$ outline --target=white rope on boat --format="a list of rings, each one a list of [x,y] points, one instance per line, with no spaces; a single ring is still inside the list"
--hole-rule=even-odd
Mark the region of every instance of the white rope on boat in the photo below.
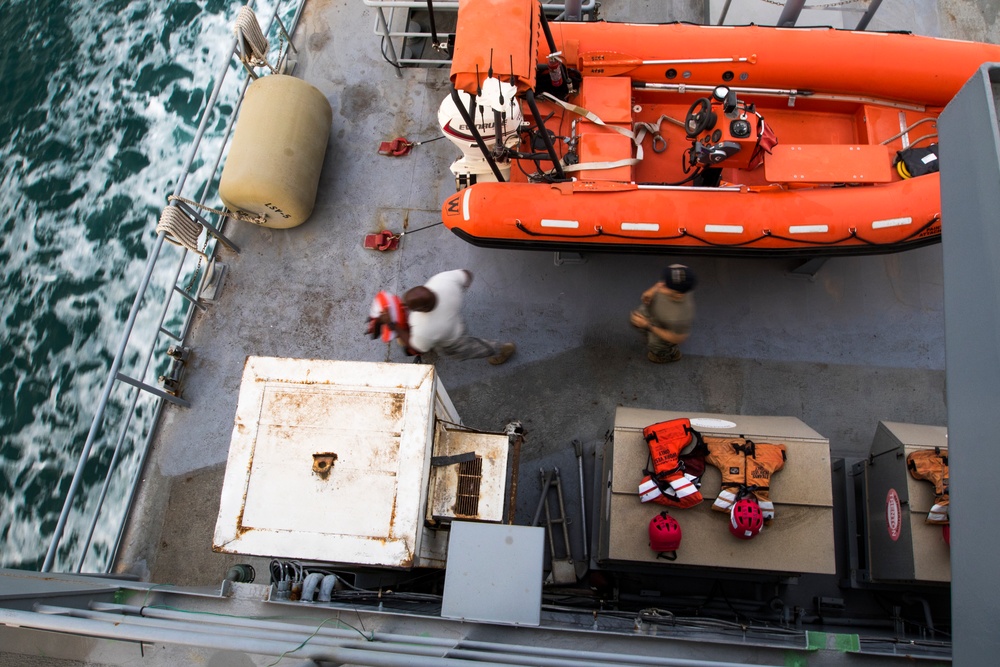
[[[204,227],[192,219],[176,206],[169,205],[163,209],[156,230],[157,234],[164,233],[165,239],[171,243],[185,248],[207,259],[198,242]]]
[[[630,139],[636,148],[636,157],[615,161],[580,163],[572,165],[564,165],[562,170],[572,172],[586,170],[595,170],[610,169],[627,166],[633,166],[639,164],[644,158],[642,142],[648,132],[654,136],[654,147],[656,146],[655,138],[659,137],[658,127],[665,120],[677,121],[667,116],[661,116],[655,125],[648,123],[637,123],[633,126],[638,132],[612,124],[608,124],[595,114],[583,107],[563,101],[546,92],[542,93],[542,97],[570,112],[578,115],[596,124],[616,132]]]
[[[252,9],[248,6],[242,6],[239,11],[233,26],[233,32],[241,42],[241,60],[249,67],[256,67],[267,66],[273,74],[275,70],[267,60],[269,44]]]

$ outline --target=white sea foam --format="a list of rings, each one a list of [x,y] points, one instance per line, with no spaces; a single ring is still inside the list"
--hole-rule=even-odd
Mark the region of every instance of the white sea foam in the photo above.
[[[3,390],[26,402],[33,396],[31,422],[5,437],[5,448],[19,452],[17,460],[0,459],[0,467],[12,486],[0,507],[0,531],[7,530],[0,566],[30,562],[42,557],[95,409],[102,397],[108,366],[119,344],[123,319],[137,292],[155,236],[156,219],[179,178],[188,147],[183,143],[195,135],[199,116],[171,106],[201,90],[203,102],[233,41],[230,26],[240,2],[233,1],[222,15],[199,13],[194,20],[165,34],[175,3],[133,1],[117,13],[105,3],[69,3],[72,40],[60,40],[57,46],[78,45],[47,84],[44,122],[37,128],[26,128],[32,139],[26,142],[20,129],[9,139],[0,168],[0,209],[14,211],[15,222],[3,242],[7,275],[17,276],[17,297],[0,299],[4,339],[22,341],[16,353],[17,382]],[[104,505],[111,510],[99,523],[94,537],[95,549],[84,569],[103,570],[115,539],[130,486],[116,478]],[[136,374],[159,322],[159,308],[142,308],[121,369]],[[80,545],[103,481],[90,479],[86,490],[70,517],[63,546]],[[187,72],[152,93],[141,88],[139,82],[170,63]],[[140,441],[127,436],[118,469],[127,479],[138,467]],[[210,176],[210,159],[187,178],[183,195],[195,199]],[[155,293],[165,297],[177,261],[161,262],[153,279]],[[105,465],[120,432],[112,423],[93,449]],[[211,156],[223,143],[214,121],[202,147]],[[60,551],[54,570],[75,568],[79,553]],[[223,99],[234,101],[240,71],[233,65]],[[112,396],[116,404],[129,405],[131,392],[117,389]],[[257,3],[259,17],[270,16],[270,3]],[[69,332],[70,341],[54,342],[60,329]],[[128,166],[144,159],[149,165],[138,171]],[[41,191],[51,192],[53,205],[37,196]],[[144,381],[156,384],[155,369],[151,369]],[[57,157],[36,151],[44,143]],[[142,409],[147,421],[153,412],[148,405]],[[106,423],[119,415],[113,406]],[[178,257],[171,246],[163,254]]]

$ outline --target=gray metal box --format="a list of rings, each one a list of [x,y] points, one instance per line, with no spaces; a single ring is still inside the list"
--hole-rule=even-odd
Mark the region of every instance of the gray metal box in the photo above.
[[[885,422],[879,422],[869,456],[865,464],[865,493],[867,536],[866,544],[870,576],[873,581],[894,582],[949,582],[951,578],[949,548],[944,541],[942,525],[928,524],[924,521],[934,501],[934,489],[931,483],[913,478],[907,470],[906,457],[912,451],[937,447],[947,449],[947,431],[945,427]]]

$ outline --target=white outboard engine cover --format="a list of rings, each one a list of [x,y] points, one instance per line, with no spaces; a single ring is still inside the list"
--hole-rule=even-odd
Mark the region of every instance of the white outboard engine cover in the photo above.
[[[456,189],[461,189],[481,181],[496,181],[494,173],[471,133],[452,97],[448,95],[443,99],[438,112],[438,121],[444,135],[463,152],[463,156],[449,167],[456,178]],[[478,99],[475,117],[475,125],[487,148],[491,150],[496,142],[494,107],[500,107],[504,116],[501,136],[505,146],[517,140],[517,130],[524,120],[518,102],[515,98],[516,86],[503,83],[496,79],[487,79],[483,96]],[[498,162],[498,167],[506,180],[509,176],[511,167],[509,162]],[[466,106],[473,96],[463,91],[458,92]],[[495,98],[500,96],[504,101],[501,106]],[[491,91],[494,95],[487,95],[485,91]]]

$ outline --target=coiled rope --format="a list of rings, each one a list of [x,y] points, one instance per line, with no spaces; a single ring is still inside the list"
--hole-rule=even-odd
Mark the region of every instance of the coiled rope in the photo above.
[[[239,210],[231,211],[216,210],[194,201],[175,195],[169,195],[167,201],[175,201],[182,202],[188,205],[216,215],[232,218],[240,221],[258,225],[264,225],[267,221],[266,215],[262,214],[252,214]]]
[[[211,264],[211,260],[205,253],[208,243],[208,237],[207,233],[203,246],[199,247],[198,242],[204,226],[194,220],[178,207],[173,205],[169,205],[163,209],[156,230],[157,234],[163,232],[165,240],[175,245],[186,248],[198,256],[197,265],[186,287],[186,292],[191,292],[199,276],[203,261]]]
[[[198,242],[204,227],[192,219],[176,206],[169,205],[162,210],[156,229],[157,234],[164,233],[165,239],[174,244],[185,248],[205,258],[203,247],[199,247]]]
[[[204,227],[199,221],[194,220],[178,207],[174,205],[169,205],[163,209],[156,229],[157,233],[163,232],[167,241],[190,250],[205,257],[203,249],[198,247],[198,240]],[[240,211],[223,211],[212,209],[192,200],[171,194],[167,200],[171,202],[177,201],[217,215],[231,218],[258,225],[264,225],[267,220],[265,215],[253,215]]]
[[[242,51],[242,59],[245,64],[251,67],[267,66],[273,74],[276,70],[267,60],[269,44],[262,31],[254,13],[249,6],[242,6],[239,11],[233,27],[233,33],[240,39],[243,46]]]
[[[203,261],[207,263],[209,273],[214,265],[213,260],[205,253],[209,240],[210,229],[190,216],[178,206],[171,204],[163,209],[156,228],[156,234],[163,233],[165,240],[173,244],[187,249],[198,256],[198,263],[185,290],[191,292],[199,276]],[[260,225],[266,222],[265,216],[261,215],[254,216],[238,211],[231,212],[219,211],[206,207],[194,201],[171,194],[167,200],[171,202],[181,202],[221,216],[225,216]],[[200,247],[198,242],[203,230],[207,231],[204,243]]]

